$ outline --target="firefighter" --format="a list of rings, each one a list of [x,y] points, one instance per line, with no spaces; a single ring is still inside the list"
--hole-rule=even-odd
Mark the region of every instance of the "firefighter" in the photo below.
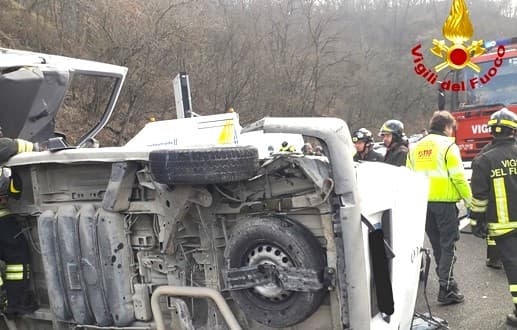
[[[0,279],[2,295],[1,299],[2,303],[1,309],[4,314],[10,319],[20,315],[31,313],[39,308],[32,291],[30,288],[29,273],[29,264],[30,260],[29,247],[15,216],[11,215],[6,206],[9,194],[18,192],[12,189],[13,184],[7,168],[3,168],[0,177],[0,259],[5,262],[5,276]]]
[[[284,141],[284,143],[283,141],[279,150],[281,152],[295,152],[296,150],[297,149],[293,146],[291,144],[291,147],[287,141]]]
[[[16,154],[24,152],[37,151],[41,150],[39,144],[20,139],[13,139],[2,137],[1,127],[0,129],[0,163],[7,161],[10,157]]]
[[[472,197],[470,187],[466,178],[459,150],[452,137],[455,126],[455,118],[447,111],[436,111],[431,118],[429,134],[416,143],[411,149],[408,155],[407,166],[415,171],[425,174],[429,179],[430,184],[428,198],[426,222],[426,233],[431,243],[437,267],[439,282],[438,302],[445,304],[460,303],[464,301],[464,296],[459,290],[457,283],[453,275],[453,267],[456,259],[455,252],[455,243],[459,238],[459,222],[456,204],[459,200],[463,200],[468,208]]]
[[[496,269],[500,269],[502,268],[502,264],[499,253],[497,249],[496,242],[494,239],[487,235],[486,240],[487,245],[486,262],[486,266],[492,268]]]
[[[5,168],[0,168],[0,259],[4,261],[6,265],[6,269],[4,278],[0,278],[2,284],[0,291],[1,311],[10,319],[18,315],[31,313],[39,308],[29,284],[29,264],[30,258],[28,245],[16,219],[9,211],[6,206],[9,194],[13,195],[20,194],[20,187],[18,183],[10,178],[9,170]],[[4,162],[14,155],[22,152],[39,151],[41,148],[39,144],[19,139],[11,139],[2,136],[2,132],[0,127],[0,162]]]
[[[517,181],[517,144],[515,138],[517,127],[517,115],[505,108],[492,114],[488,122],[489,129],[494,138],[491,143],[491,147],[484,152],[477,155],[472,162],[472,174],[471,181],[473,197],[470,213],[472,231],[475,236],[484,238],[488,235],[495,240],[500,257],[503,264],[515,308],[513,313],[509,314],[506,319],[506,323],[513,327],[517,327],[517,230]]]
[[[305,143],[301,149],[302,153],[305,155],[314,155],[313,148],[311,143],[307,142],[308,143]]]
[[[497,250],[496,241],[487,235],[486,240],[487,247],[486,252],[486,266],[491,268],[498,269],[502,269],[502,262],[501,262],[499,253]],[[483,153],[493,148],[494,144],[490,143],[483,147],[479,153]]]
[[[380,130],[378,135],[383,138],[383,142],[387,149],[386,154],[384,158],[384,162],[392,165],[399,166],[405,166],[408,152],[408,145],[407,140],[405,136],[403,123],[401,121],[392,119],[385,122],[382,126]]]
[[[383,161],[384,157],[379,153],[373,150],[373,146],[374,142],[373,136],[371,132],[365,128],[361,128],[352,134],[352,140],[354,143],[357,152],[354,156],[354,161],[360,161],[358,160],[369,161]]]

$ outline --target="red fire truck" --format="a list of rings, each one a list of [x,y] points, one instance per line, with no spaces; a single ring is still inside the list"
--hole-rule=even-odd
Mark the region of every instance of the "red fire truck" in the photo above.
[[[481,67],[479,73],[466,66],[463,70],[451,70],[445,78],[451,74],[450,80],[444,79],[439,88],[438,109],[450,109],[457,121],[456,142],[460,148],[463,161],[471,161],[484,145],[490,142],[491,136],[486,123],[493,112],[506,107],[517,114],[517,38],[511,38],[494,41],[488,41],[483,44],[486,49],[485,54],[472,58],[472,62]]]

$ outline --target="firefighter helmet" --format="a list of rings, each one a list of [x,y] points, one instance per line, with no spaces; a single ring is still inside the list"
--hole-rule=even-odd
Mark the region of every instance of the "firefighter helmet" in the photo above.
[[[503,130],[500,128],[507,128],[511,130],[517,130],[517,115],[511,111],[506,108],[503,108],[498,111],[492,114],[488,122],[488,126],[490,127],[492,133],[502,133]]]
[[[355,131],[352,135],[352,141],[355,143],[361,141],[365,142],[366,143],[372,143],[374,142],[372,133],[367,129],[365,128],[360,128],[359,130]]]
[[[402,122],[398,120],[393,119],[386,121],[382,126],[378,135],[381,136],[387,134],[391,134],[396,137],[400,139],[404,136],[404,126]]]

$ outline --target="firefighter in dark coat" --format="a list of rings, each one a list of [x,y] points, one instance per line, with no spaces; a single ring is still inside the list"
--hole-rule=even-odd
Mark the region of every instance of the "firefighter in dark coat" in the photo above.
[[[408,147],[408,143],[404,133],[404,127],[401,121],[392,119],[385,122],[382,126],[379,132],[379,136],[383,138],[383,142],[387,149],[386,154],[384,158],[384,162],[392,165],[399,166],[405,166],[406,164],[407,155],[409,151]]]
[[[352,140],[354,144],[356,149],[356,153],[354,156],[354,161],[383,161],[384,157],[379,153],[373,150],[374,141],[373,136],[371,132],[365,128],[361,128],[352,134]]]
[[[486,254],[486,266],[491,268],[498,269],[502,269],[502,262],[501,262],[499,253],[497,250],[496,241],[487,235],[486,240],[487,245]],[[485,145],[479,153],[482,153],[487,151],[493,148],[494,144],[492,143],[488,143],[490,144]]]
[[[0,277],[0,308],[2,313],[11,319],[17,316],[34,312],[39,307],[30,288],[29,273],[29,264],[30,260],[29,247],[15,216],[11,214],[7,207],[8,197],[20,193],[19,188],[12,180],[9,169],[0,167],[0,258],[5,264],[5,272],[4,276]],[[0,137],[0,162],[4,162],[14,155],[23,152],[36,151],[39,145],[25,140]]]
[[[2,137],[2,132],[0,127],[0,163],[4,163],[6,161],[11,157],[16,154],[24,152],[39,151],[40,147],[39,144],[24,140],[20,139],[14,139]]]
[[[517,127],[517,115],[505,108],[504,108],[492,114],[488,122],[491,133],[494,137],[491,147],[476,156],[472,163],[472,172],[471,183],[473,195],[472,204],[470,211],[472,232],[475,236],[484,238],[488,235],[496,241],[497,248],[507,276],[510,291],[515,308],[514,312],[508,315],[506,320],[507,324],[513,327],[517,327],[517,219],[517,144],[515,138]]]

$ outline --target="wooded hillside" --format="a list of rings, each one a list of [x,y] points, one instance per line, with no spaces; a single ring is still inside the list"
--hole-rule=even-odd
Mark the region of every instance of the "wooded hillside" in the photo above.
[[[193,111],[202,114],[222,113],[231,106],[240,114],[241,122],[245,124],[267,115],[288,116],[338,116],[348,121],[352,129],[366,127],[376,132],[385,119],[395,118],[403,121],[409,134],[417,132],[425,126],[436,105],[436,90],[414,73],[411,48],[420,42],[427,53],[433,38],[442,39],[442,26],[449,13],[451,1],[411,0],[118,0],[0,0],[0,47],[26,49],[95,60],[127,66],[129,73],[116,113],[109,125],[108,134],[102,135],[104,144],[120,144],[126,141],[152,117],[166,119],[175,118],[172,79],[179,71],[189,72],[192,92]],[[516,36],[517,17],[508,0],[475,0],[468,3],[475,33],[472,39],[493,39]],[[69,127],[71,133],[82,120],[76,117]]]

